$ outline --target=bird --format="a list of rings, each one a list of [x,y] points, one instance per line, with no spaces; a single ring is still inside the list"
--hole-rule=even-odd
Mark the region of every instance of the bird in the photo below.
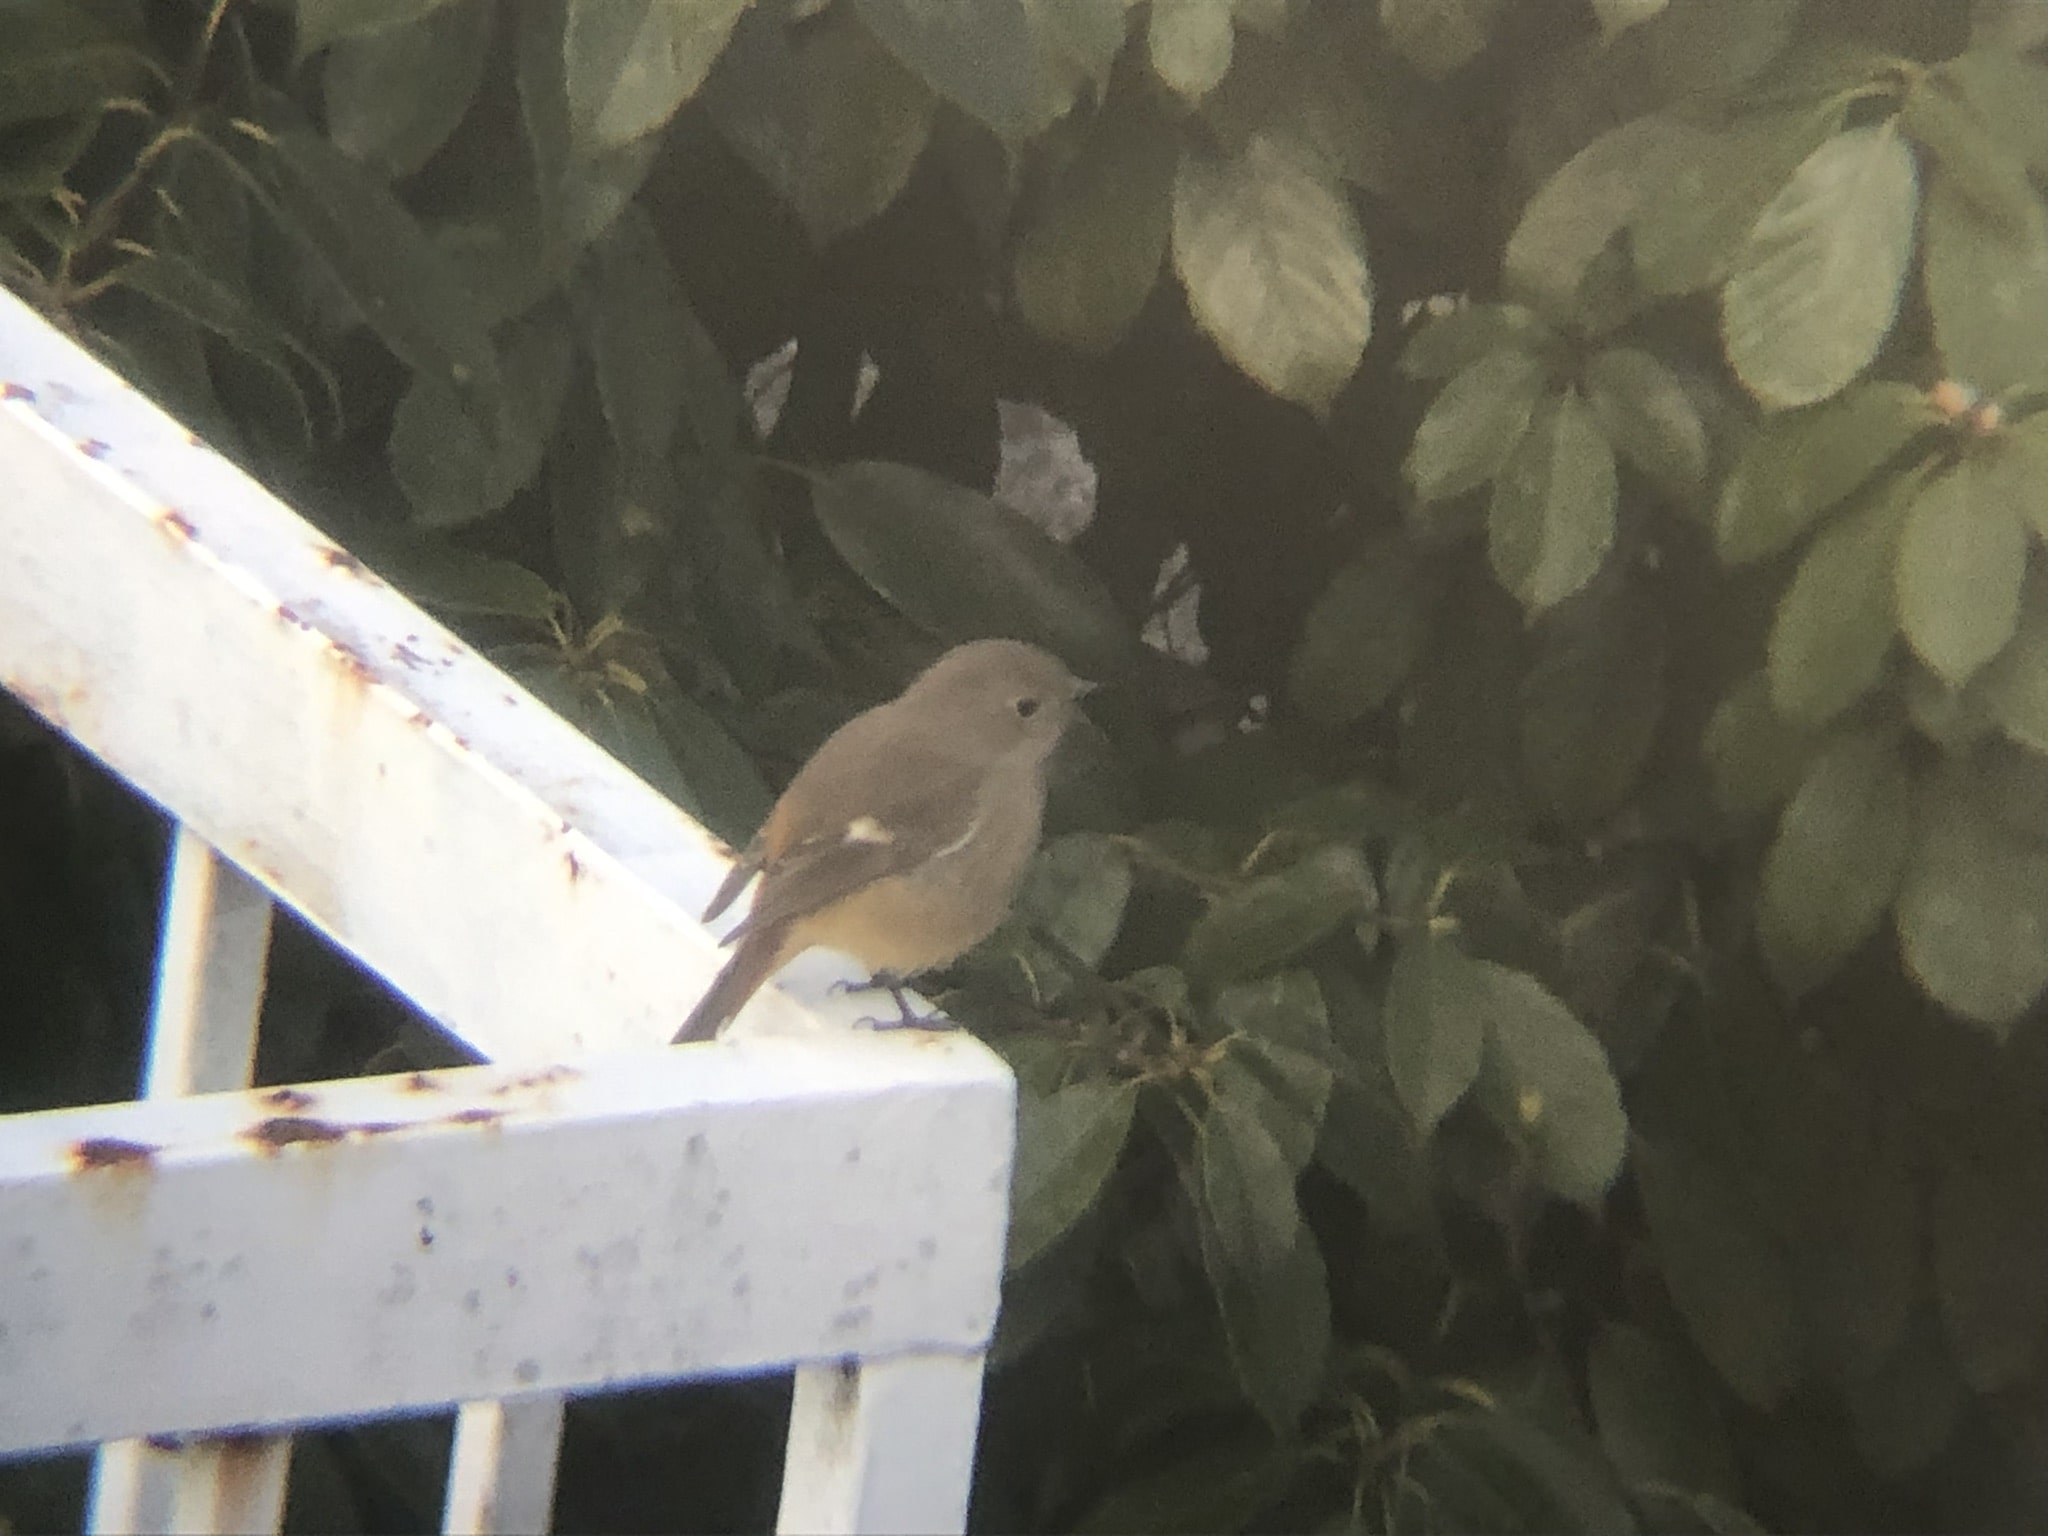
[[[855,716],[827,738],[791,781],[704,911],[708,923],[728,908],[758,873],[761,882],[748,914],[724,941],[734,952],[671,1042],[708,1040],[721,1032],[765,981],[791,959],[814,946],[842,951],[862,964],[902,1002],[902,979],[948,963],[988,936],[1002,920],[1040,839],[1048,762],[1089,687],[1048,651],[1016,640],[984,638],[944,652],[895,698]]]

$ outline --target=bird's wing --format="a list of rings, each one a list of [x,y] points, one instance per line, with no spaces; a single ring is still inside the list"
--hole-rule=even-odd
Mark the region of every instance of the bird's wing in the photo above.
[[[810,813],[770,842],[753,908],[733,936],[792,921],[829,907],[873,882],[919,866],[971,836],[981,814],[980,793],[984,772],[960,760],[943,742],[898,740],[849,743],[832,781],[862,783],[875,793],[859,809],[798,797]]]

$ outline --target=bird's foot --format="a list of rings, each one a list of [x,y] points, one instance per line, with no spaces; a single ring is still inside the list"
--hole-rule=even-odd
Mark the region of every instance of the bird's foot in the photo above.
[[[852,994],[887,990],[898,1009],[898,1017],[893,1019],[865,1017],[857,1022],[876,1031],[906,1029],[933,1031],[949,1031],[959,1027],[954,1021],[937,1013],[920,1014],[913,1010],[906,995],[904,978],[886,972],[877,972],[866,982],[841,981],[834,983],[833,990]]]

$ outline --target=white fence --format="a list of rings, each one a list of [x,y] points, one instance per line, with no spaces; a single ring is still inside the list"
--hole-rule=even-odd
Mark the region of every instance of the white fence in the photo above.
[[[694,920],[725,866],[708,835],[338,548],[3,292],[0,299],[0,682],[177,819],[144,1101],[0,1119],[0,1454],[102,1443],[89,1521],[96,1530],[274,1530],[281,1512],[290,1426],[460,1403],[444,1529],[538,1530],[549,1518],[563,1394],[655,1381],[797,1367],[779,1524],[788,1530],[960,1530],[1002,1265],[1015,1087],[1001,1062],[966,1036],[876,1036],[845,1028],[862,1009],[825,991],[832,965],[800,962],[788,990],[764,992],[733,1040],[672,1050],[663,1045],[719,962],[715,939]],[[485,1067],[249,1090],[273,898],[287,904],[487,1059]],[[192,1437],[161,1451],[135,1437]]]

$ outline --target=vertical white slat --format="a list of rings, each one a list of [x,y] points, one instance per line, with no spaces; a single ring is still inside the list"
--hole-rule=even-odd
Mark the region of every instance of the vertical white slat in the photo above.
[[[143,1093],[152,1098],[218,1092],[246,1086],[252,1078],[273,908],[267,894],[181,824],[173,840]],[[103,1446],[96,1462],[86,1529],[95,1533],[276,1531],[281,1520],[290,1449],[289,1436],[246,1436],[161,1449],[139,1440]]]
[[[492,1533],[538,1533],[550,1530],[564,1408],[559,1394],[531,1398],[466,1404],[459,1410],[442,1529],[449,1536],[488,1536]]]
[[[781,1533],[959,1532],[965,1529],[985,1361],[981,1355],[932,1354],[802,1368],[797,1372],[778,1525]]]

